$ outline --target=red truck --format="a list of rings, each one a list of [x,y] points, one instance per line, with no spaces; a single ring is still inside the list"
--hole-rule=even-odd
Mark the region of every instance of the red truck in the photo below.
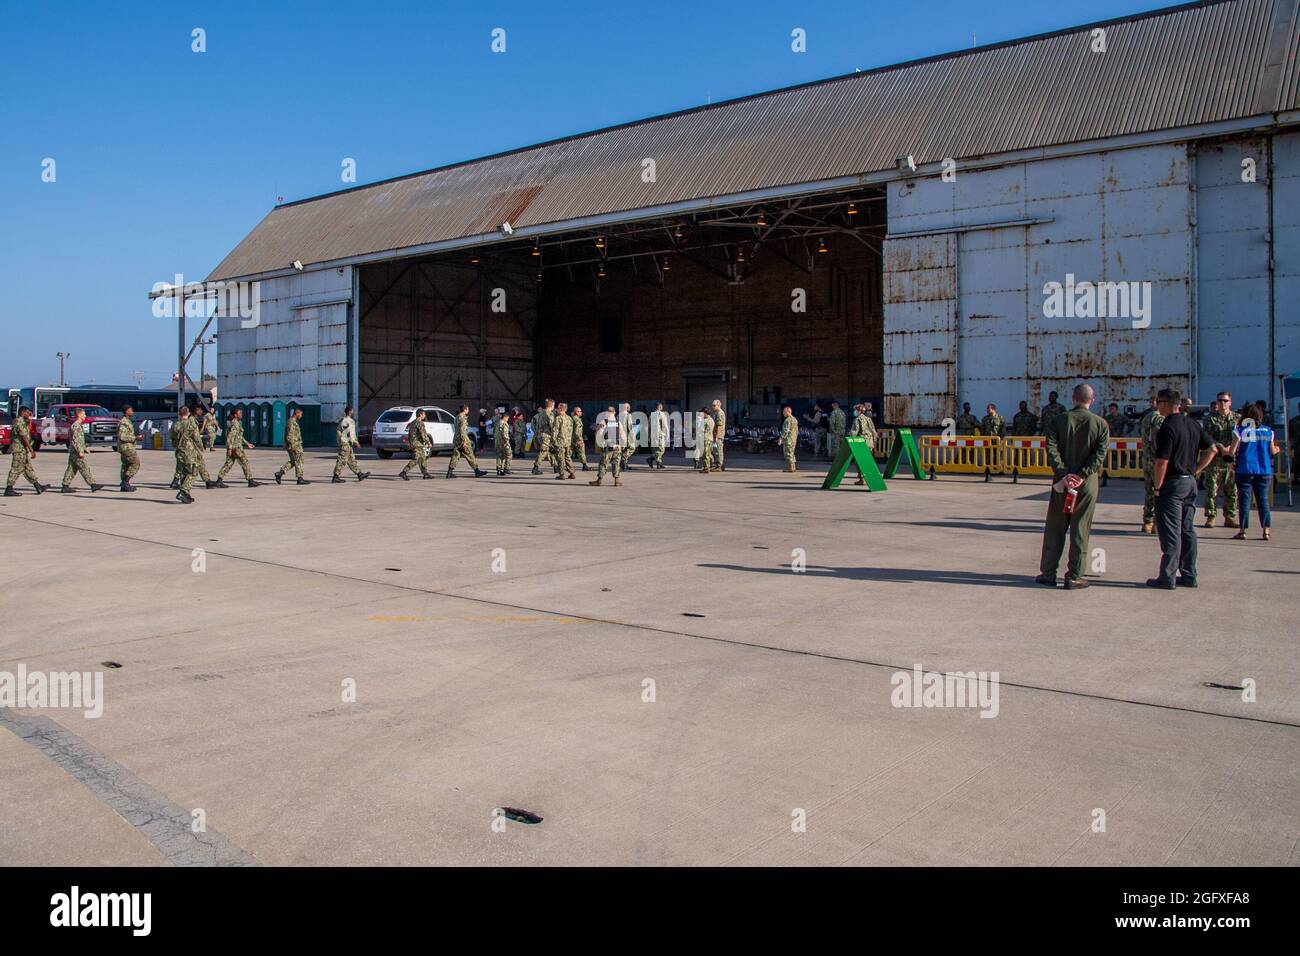
[[[43,418],[33,420],[32,437],[34,446],[62,444],[67,445],[69,438],[69,430],[78,408],[84,409],[86,417],[83,423],[87,446],[102,444],[114,445],[120,418],[101,406],[88,404],[56,404],[50,406]]]
[[[12,418],[9,412],[4,410],[0,410],[0,454],[8,453],[10,447],[12,430]]]

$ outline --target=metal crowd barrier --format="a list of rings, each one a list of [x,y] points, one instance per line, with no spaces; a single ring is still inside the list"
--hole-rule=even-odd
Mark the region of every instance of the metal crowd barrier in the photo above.
[[[936,473],[954,473],[983,474],[986,481],[990,481],[992,474],[999,472],[1001,464],[1001,439],[995,436],[952,436],[932,435],[921,437],[920,447],[922,466],[933,478]]]

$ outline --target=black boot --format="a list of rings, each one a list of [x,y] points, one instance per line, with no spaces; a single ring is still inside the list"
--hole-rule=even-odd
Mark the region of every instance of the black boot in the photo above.
[[[398,474],[400,478],[405,481],[409,481],[410,479],[408,474],[404,470]]]
[[[274,473],[274,479],[276,484],[279,485],[282,483],[283,471],[278,471]]]
[[[446,479],[451,479],[455,477],[454,473],[453,471],[449,469],[446,475]]]
[[[99,491],[105,487],[103,484],[97,484],[93,483],[90,485],[92,493]]]
[[[299,485],[308,485],[312,483],[310,481],[303,478],[298,478],[295,482]]]
[[[252,479],[248,479],[247,484],[249,488],[259,487],[260,483]]]
[[[169,486],[170,489],[175,490],[179,489],[179,481],[174,479]]]
[[[75,493],[74,489],[69,485],[63,485],[59,491],[63,494],[71,494]]]
[[[370,472],[362,472],[358,474],[357,479],[359,482],[364,480],[370,476]]]
[[[476,478],[484,476],[488,473],[482,469],[475,468],[474,475]]]
[[[210,480],[205,480],[205,487],[208,489],[212,489],[222,486],[218,481]]]
[[[331,483],[345,483],[345,479],[337,475],[334,475],[331,480]]]
[[[120,486],[120,491],[125,493],[137,491],[135,490],[137,489],[128,482],[122,482]]]
[[[39,495],[43,493],[49,489],[50,485],[38,483],[34,485],[34,489],[37,495]]]
[[[194,499],[188,494],[183,491],[179,491],[175,499],[184,504],[190,504],[194,502]]]
[[[17,492],[12,486],[6,486],[3,495],[5,497],[14,497],[21,496],[21,493]]]

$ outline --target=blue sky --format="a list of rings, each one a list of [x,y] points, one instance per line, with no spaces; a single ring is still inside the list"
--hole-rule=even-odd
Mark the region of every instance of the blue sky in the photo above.
[[[1130,0],[985,0],[927,0],[923,3],[793,2],[421,2],[23,3],[4,0],[0,34],[0,256],[6,293],[0,305],[0,387],[57,380],[57,351],[71,352],[68,381],[132,384],[139,369],[147,385],[166,385],[175,367],[176,323],[152,317],[146,294],[154,282],[205,276],[275,203],[340,189],[341,160],[352,156],[363,183],[669,111],[970,46],[973,33],[981,45],[1168,5]],[[507,53],[496,56],[488,47],[494,27],[506,29]],[[807,30],[808,52],[790,52],[790,32],[797,26]],[[207,52],[192,52],[192,29],[206,30]],[[42,161],[55,159],[57,181],[42,182]]]

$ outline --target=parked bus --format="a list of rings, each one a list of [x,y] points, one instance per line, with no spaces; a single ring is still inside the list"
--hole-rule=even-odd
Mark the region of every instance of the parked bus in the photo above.
[[[176,392],[175,388],[153,389],[141,389],[133,386],[86,385],[82,386],[38,386],[8,389],[7,410],[15,417],[20,407],[26,406],[32,409],[35,418],[43,418],[53,404],[75,404],[98,405],[119,416],[128,404],[134,407],[138,418],[168,419],[176,417]],[[192,408],[211,405],[210,399],[206,394],[187,390],[184,402]]]

